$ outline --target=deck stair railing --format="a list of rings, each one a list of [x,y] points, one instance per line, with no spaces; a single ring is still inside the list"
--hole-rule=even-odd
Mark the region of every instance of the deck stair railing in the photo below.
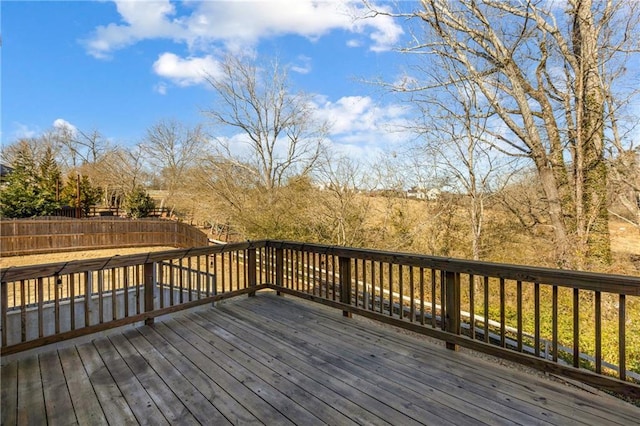
[[[466,347],[627,395],[640,397],[640,351],[637,340],[640,330],[640,320],[633,320],[640,310],[640,277],[601,274],[462,260],[422,255],[281,241],[258,241],[26,267],[0,269],[1,295],[2,355],[139,321],[152,322],[161,315],[269,288],[340,309],[346,317],[355,314],[444,340],[448,348]]]

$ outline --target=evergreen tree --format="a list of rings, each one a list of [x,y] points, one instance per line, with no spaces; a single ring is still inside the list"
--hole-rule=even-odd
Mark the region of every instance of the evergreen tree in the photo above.
[[[124,202],[124,209],[129,217],[136,218],[146,217],[155,207],[155,203],[146,191],[142,186],[136,186],[133,190],[126,195]]]
[[[9,175],[5,184],[0,191],[0,213],[3,217],[12,218],[31,217],[39,214],[38,199],[37,171],[35,161],[28,151],[22,150],[17,152],[14,161],[11,166],[13,170]]]
[[[39,211],[38,215],[50,215],[60,208],[58,189],[61,179],[61,173],[53,152],[51,147],[47,147],[39,166],[39,174],[37,178],[37,182],[39,193],[38,199]]]
[[[80,206],[86,216],[90,212],[90,208],[100,202],[102,194],[102,189],[99,187],[92,184],[90,179],[86,176],[82,176],[80,179]],[[78,206],[77,195],[77,187],[78,183],[76,175],[72,173],[67,176],[67,177],[61,192],[61,202],[66,205],[74,207]]]

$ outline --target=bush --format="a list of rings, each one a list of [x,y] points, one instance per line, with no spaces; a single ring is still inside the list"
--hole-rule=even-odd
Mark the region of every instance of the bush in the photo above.
[[[151,211],[155,208],[155,204],[145,189],[140,186],[138,186],[127,194],[124,201],[124,208],[127,215],[133,218],[140,218],[148,216]]]

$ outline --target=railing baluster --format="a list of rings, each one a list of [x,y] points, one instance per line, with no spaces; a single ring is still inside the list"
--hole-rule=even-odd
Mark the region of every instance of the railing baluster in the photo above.
[[[116,321],[117,317],[117,304],[118,306],[117,299],[117,271],[114,267],[110,269],[111,277],[111,291],[112,295],[111,299],[112,305],[112,320]]]
[[[124,265],[123,270],[123,278],[124,300],[124,316],[125,318],[129,316],[129,267]],[[161,271],[162,270],[162,266],[160,264],[159,270]]]
[[[403,265],[399,264],[401,265],[398,265],[398,278],[399,300],[399,318],[402,319],[404,318],[404,300],[403,295],[404,297],[403,280]]]
[[[518,352],[523,352],[523,330],[522,297],[522,281],[518,280],[516,283],[517,300],[516,304],[517,314],[517,348]]]
[[[70,329],[74,331],[76,327],[75,322],[75,274],[71,274],[68,276],[69,282],[69,288],[70,292],[69,296],[70,314]]]
[[[619,340],[618,344],[619,348],[619,360],[618,364],[619,368],[619,379],[623,381],[627,380],[626,369],[626,335],[625,331],[626,325],[626,296],[623,294],[619,294],[619,305],[618,309],[619,321]]]
[[[37,280],[37,292],[38,326],[38,334],[40,338],[44,336],[43,312],[44,296],[44,282],[43,284],[44,278],[40,276]]]
[[[499,284],[500,294],[500,344],[502,348],[506,347],[506,326],[505,321],[506,323],[505,310],[505,297],[506,299],[505,290],[506,292],[505,286],[505,282],[504,278],[500,278]]]
[[[354,293],[355,297],[354,304],[357,308],[359,305],[359,295],[358,297],[359,289],[359,276],[358,259],[354,259],[354,272],[355,280],[354,285],[355,283],[355,289]]]
[[[103,309],[104,311],[103,302],[103,296],[104,274],[104,270],[99,270],[98,273],[98,302],[99,306],[98,308],[99,322],[101,325],[104,321],[104,314]]]
[[[84,326],[87,327],[91,325],[90,313],[92,309],[92,273],[88,271],[84,273],[84,293],[85,297],[84,302]]]
[[[188,268],[186,272],[187,276],[188,296],[188,301],[192,301],[193,299],[193,285],[192,260],[190,256],[188,259],[187,257],[187,268]]]
[[[26,296],[25,280],[20,280],[20,296],[21,302],[20,306],[21,310],[20,316],[21,330],[21,342],[25,342],[27,338],[26,335],[26,300],[27,294]]]
[[[534,352],[536,357],[540,357],[540,284],[536,282],[534,285]]]
[[[59,295],[62,283],[60,277],[56,274],[53,281],[54,283],[54,333],[59,335],[60,331],[60,306],[59,299],[60,299]]]
[[[410,284],[409,282],[410,300],[410,321],[413,322],[415,321],[415,304],[414,300],[415,296],[414,294],[415,290],[414,281],[414,268],[413,266],[409,266],[409,278]]]
[[[387,263],[388,269],[388,280],[389,288],[388,292],[389,296],[389,316],[392,317],[393,315],[393,264],[391,263]]]
[[[469,315],[470,319],[469,324],[470,337],[475,340],[475,278],[473,274],[469,274]]]
[[[484,296],[484,342],[487,343],[489,342],[489,336],[490,332],[489,327],[489,277],[485,275],[484,280],[484,284],[483,288]]]
[[[573,367],[580,367],[580,336],[579,313],[579,289],[575,288],[573,290]]]
[[[181,305],[184,301],[184,274],[183,263],[183,259],[182,256],[179,260],[178,269],[179,267],[179,278],[178,282],[179,290],[179,302]]]
[[[432,328],[437,328],[437,323],[436,300],[436,270],[431,268],[431,322]]]
[[[595,306],[595,370],[599,375],[602,371],[602,333],[601,326],[602,322],[601,301],[601,292],[597,291],[595,293],[595,298],[594,302]]]
[[[420,285],[420,321],[421,325],[425,325],[425,310],[424,297],[425,293],[424,292],[424,268],[420,266],[419,272],[420,270],[420,277],[419,281]]]
[[[446,288],[446,281],[445,276],[446,272],[442,269],[440,272],[440,297],[441,303],[440,301],[441,309],[441,330],[446,331],[446,316],[448,313],[446,310],[447,299]]]
[[[552,329],[553,361],[556,362],[558,361],[558,328],[559,324],[558,311],[558,286],[553,285],[552,288]]]

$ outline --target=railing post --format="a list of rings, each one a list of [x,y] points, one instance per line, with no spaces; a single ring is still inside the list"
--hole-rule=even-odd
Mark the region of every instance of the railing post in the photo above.
[[[256,248],[249,248],[247,254],[247,265],[248,271],[247,269],[248,285],[250,287],[255,287],[257,283],[257,278],[256,271],[257,267],[256,256]],[[249,292],[249,297],[255,296],[255,291]]]
[[[352,279],[351,274],[351,259],[344,257],[339,257],[340,290],[340,302],[349,305],[351,304],[351,283]],[[350,311],[343,310],[343,316],[351,318],[352,315]]]
[[[276,286],[283,287],[284,285],[284,250],[281,248],[276,248],[276,274],[275,281]],[[280,296],[282,295],[281,292],[277,291],[277,295]]]
[[[460,334],[460,273],[445,271],[445,289],[445,330],[450,333],[456,334]],[[453,350],[457,350],[457,346],[454,343],[446,342],[447,349]]]
[[[154,310],[154,290],[155,286],[154,273],[154,263],[145,263],[143,275],[144,275],[144,292],[145,308],[145,312],[149,312]],[[152,325],[154,322],[154,317],[145,319],[145,325]]]
[[[7,321],[8,299],[8,293],[7,289],[8,283],[6,282],[0,282],[0,302],[1,306],[0,311],[1,311],[0,316],[1,325],[0,323],[1,331],[1,346],[3,347],[7,346]]]

